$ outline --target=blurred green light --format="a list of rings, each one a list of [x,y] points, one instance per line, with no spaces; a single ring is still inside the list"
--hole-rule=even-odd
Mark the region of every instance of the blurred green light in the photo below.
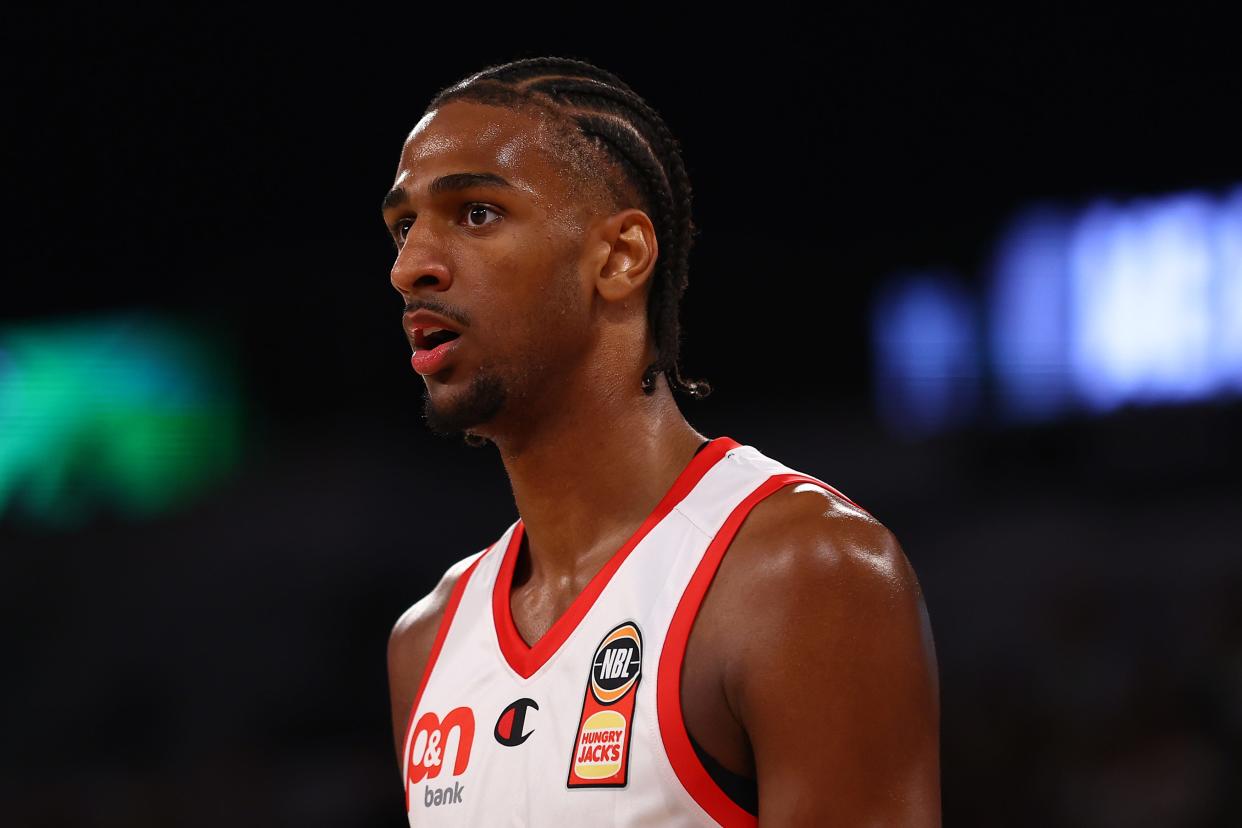
[[[106,505],[127,518],[149,517],[178,506],[223,477],[236,464],[240,451],[241,413],[227,348],[205,325],[143,313],[0,327],[0,518],[15,513],[52,526],[75,526]]]

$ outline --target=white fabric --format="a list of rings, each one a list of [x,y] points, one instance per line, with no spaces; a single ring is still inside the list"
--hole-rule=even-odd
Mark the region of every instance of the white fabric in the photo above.
[[[717,824],[683,787],[666,756],[657,718],[656,693],[660,656],[670,619],[709,542],[735,507],[771,475],[796,472],[747,445],[728,450],[703,476],[684,499],[652,529],[631,552],[561,647],[528,679],[513,671],[499,645],[493,614],[493,588],[504,555],[518,525],[516,520],[483,556],[471,574],[405,737],[407,780],[411,751],[427,765],[427,736],[412,739],[418,720],[429,711],[441,718],[463,705],[473,712],[474,732],[467,766],[459,777],[452,774],[460,740],[455,730],[438,745],[438,775],[408,784],[410,825],[535,826],[700,826]],[[597,646],[608,632],[627,620],[637,623],[643,638],[641,676],[636,691],[626,785],[622,788],[568,788],[567,784],[590,672]],[[524,697],[536,701],[538,709],[527,709],[523,730],[531,735],[514,748],[500,744],[492,733],[504,708]],[[450,800],[435,804],[437,789]]]

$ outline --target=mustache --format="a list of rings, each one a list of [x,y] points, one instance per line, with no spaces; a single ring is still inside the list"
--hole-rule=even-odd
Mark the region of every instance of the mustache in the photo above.
[[[468,317],[459,311],[435,301],[421,300],[408,301],[404,306],[404,312],[408,314],[421,310],[426,310],[438,314],[459,324],[464,327],[469,327],[471,323]]]

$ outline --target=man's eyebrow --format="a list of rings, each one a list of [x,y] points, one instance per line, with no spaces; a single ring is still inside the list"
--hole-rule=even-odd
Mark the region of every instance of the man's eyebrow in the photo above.
[[[429,193],[434,196],[475,187],[492,187],[516,189],[512,184],[499,175],[492,173],[454,173],[438,177],[430,184]],[[397,185],[384,196],[381,209],[385,211],[404,205],[408,199],[408,191]]]

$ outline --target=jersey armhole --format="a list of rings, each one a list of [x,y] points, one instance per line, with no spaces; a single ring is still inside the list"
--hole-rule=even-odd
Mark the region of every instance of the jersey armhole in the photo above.
[[[729,545],[752,508],[769,495],[791,483],[810,483],[826,487],[823,482],[802,473],[783,473],[770,476],[735,507],[712,539],[681,597],[673,616],[660,654],[657,685],[657,717],[664,748],[675,773],[684,788],[708,815],[727,828],[756,828],[758,820],[730,798],[710,775],[693,748],[681,711],[681,672],[686,648],[693,623],[710,584]]]
[[[469,579],[480,562],[495,545],[495,542],[485,550],[475,553],[474,559],[454,584],[438,626],[436,636],[407,717],[403,750],[402,775],[406,812],[409,813],[409,767],[412,729],[420,701],[443,645]]]

